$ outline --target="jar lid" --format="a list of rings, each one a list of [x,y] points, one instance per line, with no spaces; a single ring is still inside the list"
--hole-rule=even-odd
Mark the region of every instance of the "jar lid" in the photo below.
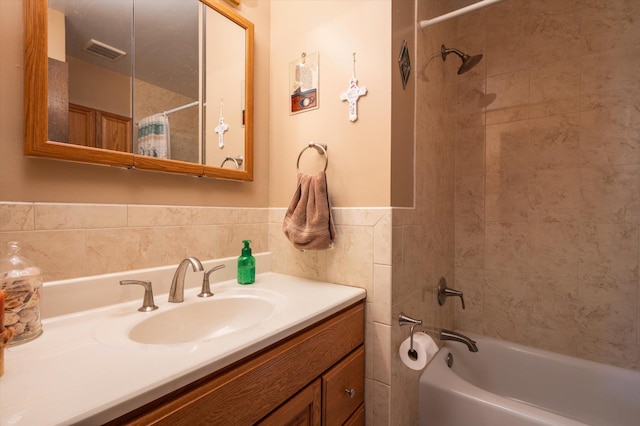
[[[0,279],[4,280],[6,278],[14,278],[40,275],[41,271],[30,261],[24,257],[20,256],[19,252],[21,247],[19,242],[15,241],[7,242],[7,256],[3,258],[0,258]]]

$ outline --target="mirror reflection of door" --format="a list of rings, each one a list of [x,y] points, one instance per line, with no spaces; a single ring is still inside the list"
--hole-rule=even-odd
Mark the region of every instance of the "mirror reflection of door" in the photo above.
[[[202,7],[199,1],[171,0],[134,0],[135,20],[135,41],[133,97],[134,113],[134,153],[155,156],[194,163],[201,163],[200,132],[200,72],[201,30],[200,26]],[[166,145],[166,157],[153,152],[153,146],[148,144],[148,138],[151,131],[153,140]],[[164,128],[158,128],[158,123],[164,124]]]
[[[105,3],[93,0],[50,0],[48,17],[49,21],[49,139],[81,145],[130,152],[132,145],[131,130],[132,44],[132,0],[108,1],[109,7],[105,8]]]

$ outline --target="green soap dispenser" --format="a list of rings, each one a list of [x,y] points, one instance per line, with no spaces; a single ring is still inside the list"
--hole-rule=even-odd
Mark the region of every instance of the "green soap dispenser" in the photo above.
[[[249,240],[243,240],[244,247],[242,249],[241,255],[238,259],[237,270],[237,280],[239,284],[251,284],[255,282],[255,258],[252,254],[251,247],[248,245],[252,242]]]

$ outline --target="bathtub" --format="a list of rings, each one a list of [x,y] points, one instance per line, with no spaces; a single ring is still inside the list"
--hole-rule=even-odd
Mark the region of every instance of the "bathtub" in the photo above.
[[[423,371],[419,381],[419,420],[421,426],[452,426],[485,425],[497,426],[552,425],[564,426],[591,425],[595,426],[640,425],[640,373],[494,339],[462,332],[476,341],[480,352],[470,353],[465,345],[457,342],[447,342]],[[453,360],[451,369],[446,364],[450,353]]]

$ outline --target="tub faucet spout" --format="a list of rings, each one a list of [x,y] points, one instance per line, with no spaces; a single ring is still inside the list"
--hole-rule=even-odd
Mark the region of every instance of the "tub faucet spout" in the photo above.
[[[479,352],[475,341],[459,333],[444,329],[440,330],[439,338],[442,340],[448,340],[457,341],[466,344],[470,352]]]
[[[190,263],[194,271],[203,271],[204,269],[200,261],[194,257],[188,257],[181,261],[175,272],[169,294],[169,298],[168,301],[174,303],[179,303],[184,301],[184,281],[187,268]]]

